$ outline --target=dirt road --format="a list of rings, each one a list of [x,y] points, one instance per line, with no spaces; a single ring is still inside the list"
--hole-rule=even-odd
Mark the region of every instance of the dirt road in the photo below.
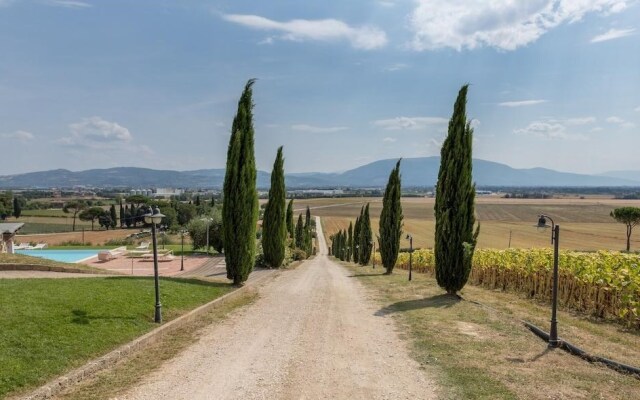
[[[317,219],[320,254],[313,260],[305,263],[293,271],[286,271],[260,289],[260,297],[257,302],[237,313],[220,325],[210,327],[203,331],[200,340],[120,398],[131,399],[429,399],[435,397],[433,383],[408,355],[404,343],[399,341],[392,318],[373,315],[380,307],[368,300],[366,291],[348,271],[327,258],[327,247]]]

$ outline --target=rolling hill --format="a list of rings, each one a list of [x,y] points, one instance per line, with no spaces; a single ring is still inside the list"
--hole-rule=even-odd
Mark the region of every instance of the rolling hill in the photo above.
[[[94,169],[76,172],[60,169],[12,175],[0,176],[0,188],[70,188],[75,186],[98,187],[148,188],[163,187],[188,188],[221,188],[224,178],[224,169],[205,169],[190,171],[157,170],[132,167],[121,167],[105,169]],[[605,175],[588,175],[560,172],[544,168],[516,169],[503,164],[474,158],[474,180],[479,187],[496,186],[530,187],[547,186],[597,187],[602,186],[640,186],[640,176],[632,173]],[[291,173],[286,175],[288,188],[368,187],[382,187],[386,184],[389,174],[397,159],[388,159],[374,162],[340,173]],[[440,160],[440,157],[403,158],[401,170],[404,187],[431,187],[436,183]],[[267,188],[269,184],[269,173],[258,170],[258,188]]]

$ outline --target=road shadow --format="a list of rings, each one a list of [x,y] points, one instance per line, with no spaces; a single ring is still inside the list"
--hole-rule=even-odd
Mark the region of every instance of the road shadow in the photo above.
[[[349,278],[360,277],[377,277],[386,275],[383,273],[385,272],[377,274],[376,273],[368,274],[353,274],[348,276]]]
[[[397,312],[409,311],[426,308],[448,308],[453,306],[463,300],[458,296],[447,294],[442,294],[426,298],[398,302],[392,304],[377,311],[374,315],[379,316],[385,316]]]

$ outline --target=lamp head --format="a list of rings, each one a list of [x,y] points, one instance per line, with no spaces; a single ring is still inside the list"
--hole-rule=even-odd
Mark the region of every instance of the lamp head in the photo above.
[[[546,219],[544,215],[540,215],[539,218],[538,223],[536,226],[539,232],[540,231],[545,231],[549,226],[547,223]]]
[[[150,212],[144,215],[145,218],[145,222],[149,224],[153,223],[154,224],[160,224],[165,215],[161,214],[159,208],[155,207],[150,211]]]

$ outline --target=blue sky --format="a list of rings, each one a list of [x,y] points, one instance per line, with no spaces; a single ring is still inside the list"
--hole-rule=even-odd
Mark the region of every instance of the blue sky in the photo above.
[[[438,155],[458,88],[470,82],[468,113],[475,127],[474,156],[522,168],[541,166],[570,172],[595,173],[611,170],[640,170],[640,1],[628,0],[497,0],[490,2],[455,0],[248,1],[0,0],[0,175],[58,168],[75,170],[128,166],[184,170],[224,167],[231,122],[240,93],[247,78],[259,79],[254,87],[257,164],[260,169],[270,170],[278,146],[285,145],[285,167],[288,172],[341,171],[379,159]]]

